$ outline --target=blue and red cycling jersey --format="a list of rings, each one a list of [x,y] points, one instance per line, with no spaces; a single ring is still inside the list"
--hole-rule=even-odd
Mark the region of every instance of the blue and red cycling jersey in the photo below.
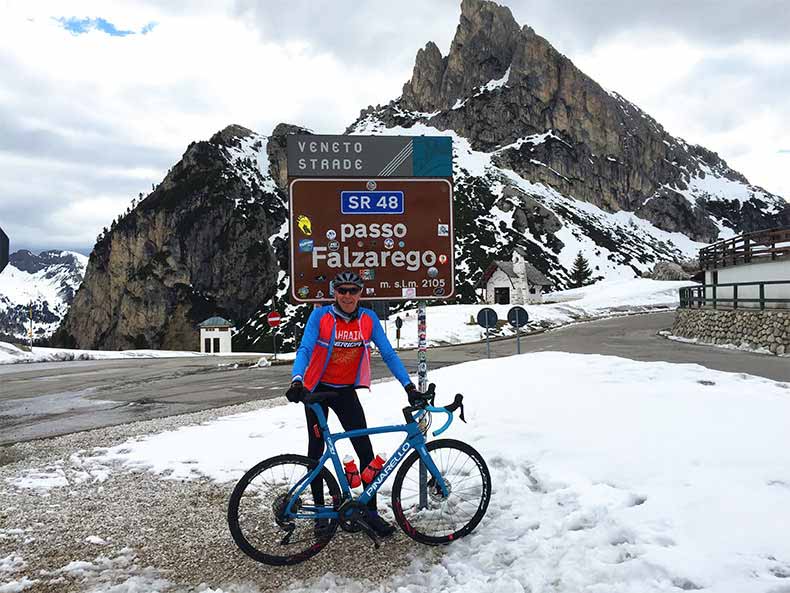
[[[335,386],[346,385],[370,388],[370,341],[377,346],[385,363],[393,374],[404,387],[411,382],[408,373],[389,342],[378,318],[374,311],[360,307],[356,317],[348,321],[337,316],[331,304],[315,309],[310,315],[293,365],[292,380],[302,380],[304,385],[309,391],[313,391],[319,382]]]

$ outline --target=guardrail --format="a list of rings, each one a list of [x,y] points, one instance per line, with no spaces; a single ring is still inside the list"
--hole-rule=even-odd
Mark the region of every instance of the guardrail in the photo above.
[[[715,243],[700,250],[699,258],[701,269],[716,269],[750,262],[774,260],[781,257],[790,257],[790,228],[780,228],[744,234],[733,238]]]
[[[719,309],[722,304],[733,309],[744,308],[758,308],[763,311],[768,303],[769,308],[790,308],[790,298],[784,297],[776,297],[776,293],[790,293],[790,280],[785,281],[766,281],[705,285],[680,288],[680,308],[708,308]],[[789,290],[781,291],[773,289],[779,286],[787,286]]]

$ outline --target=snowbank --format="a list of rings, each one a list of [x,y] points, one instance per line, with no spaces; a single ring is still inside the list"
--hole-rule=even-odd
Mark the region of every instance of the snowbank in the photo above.
[[[786,428],[790,410],[790,386],[757,377],[713,371],[700,366],[637,362],[614,357],[547,352],[478,361],[432,371],[430,379],[438,384],[438,402],[449,402],[455,392],[464,392],[468,425],[456,421],[446,436],[468,441],[484,455],[492,472],[493,494],[487,516],[473,535],[450,546],[435,566],[427,567],[418,557],[407,570],[382,586],[380,591],[483,592],[522,591],[671,591],[702,588],[714,592],[779,591],[790,568],[790,450]],[[131,441],[81,460],[97,468],[113,460],[163,473],[163,479],[187,479],[203,476],[230,483],[261,458],[280,453],[305,450],[302,406],[281,405]],[[362,395],[370,425],[396,422],[405,399],[399,386],[390,382],[374,385],[372,393]],[[301,591],[368,590],[365,584],[329,576],[293,589]],[[375,436],[374,449],[392,451],[398,436]],[[340,454],[351,450],[345,441]]]
[[[545,295],[545,303],[536,305],[525,305],[530,321],[528,329],[552,328],[578,321],[605,316],[677,308],[679,301],[678,289],[685,286],[692,286],[694,282],[674,282],[637,278],[606,280],[581,288],[555,292]],[[429,307],[426,314],[426,336],[429,345],[461,343],[477,341],[485,338],[485,329],[477,325],[476,317],[481,308],[488,306],[496,310],[499,320],[507,322],[507,312],[514,305],[492,305],[477,304]],[[416,309],[396,314],[404,320],[401,332],[400,347],[414,347],[417,343],[417,330]],[[387,325],[387,333],[391,343],[396,344],[396,329],[393,317]],[[515,330],[506,322],[495,335],[515,335]]]
[[[0,364],[22,363],[29,362],[54,362],[80,360],[133,359],[146,358],[204,357],[209,356],[223,357],[234,356],[273,356],[268,353],[259,353],[239,352],[215,354],[206,354],[198,352],[142,349],[138,350],[113,351],[68,349],[33,347],[31,351],[23,350],[12,344],[0,341]],[[279,358],[284,355],[278,355]]]

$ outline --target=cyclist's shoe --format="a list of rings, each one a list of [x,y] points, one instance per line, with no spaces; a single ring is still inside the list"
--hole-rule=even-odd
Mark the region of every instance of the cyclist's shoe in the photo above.
[[[372,510],[367,513],[366,523],[371,527],[378,537],[383,538],[389,537],[393,535],[396,528],[386,521],[379,515],[377,511],[372,511]]]
[[[329,532],[329,520],[322,518],[320,519],[315,519],[314,528],[314,533],[317,539],[324,539],[328,536]]]

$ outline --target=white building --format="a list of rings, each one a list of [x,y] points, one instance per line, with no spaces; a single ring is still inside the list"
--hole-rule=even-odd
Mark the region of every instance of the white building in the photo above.
[[[214,316],[199,324],[200,330],[200,344],[202,353],[228,353],[232,352],[232,337],[236,332],[236,330],[229,321],[221,317]]]
[[[749,233],[710,245],[700,251],[700,265],[705,272],[704,289],[705,305],[720,308],[788,308],[790,304],[790,227]]]
[[[485,271],[478,286],[484,287],[484,301],[489,304],[524,304],[541,302],[543,293],[552,284],[544,275],[522,257],[518,252],[514,252],[512,261],[494,261]]]

